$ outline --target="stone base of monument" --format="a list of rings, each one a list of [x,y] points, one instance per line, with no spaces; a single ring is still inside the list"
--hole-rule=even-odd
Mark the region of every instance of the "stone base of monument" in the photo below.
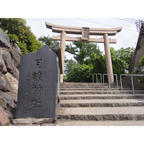
[[[14,124],[12,125],[30,126],[36,125],[43,126],[55,126],[56,124],[56,119],[52,118],[20,118],[16,119],[13,119],[12,123]]]

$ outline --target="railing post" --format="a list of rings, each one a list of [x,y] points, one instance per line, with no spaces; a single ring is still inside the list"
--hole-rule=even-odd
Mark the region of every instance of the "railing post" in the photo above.
[[[92,83],[94,83],[94,74],[92,74]]]
[[[118,89],[118,78],[116,73],[116,83]]]
[[[0,83],[1,81],[1,71],[0,73]]]
[[[108,80],[108,84],[110,89],[111,88],[111,84],[114,84],[114,75],[112,73],[113,77],[113,83],[111,83],[109,78],[111,77],[111,74],[107,74]]]
[[[96,84],[97,82],[97,73],[96,75]]]
[[[103,84],[104,82],[104,73],[103,75]]]
[[[132,89],[134,95],[134,88],[133,77],[131,73],[131,77]]]
[[[120,75],[120,79],[121,91],[123,89],[122,80],[122,75]]]
[[[100,74],[100,80],[102,84],[102,74]]]

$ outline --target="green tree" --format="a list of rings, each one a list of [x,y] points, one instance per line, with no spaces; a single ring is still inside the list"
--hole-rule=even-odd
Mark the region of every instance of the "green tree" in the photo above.
[[[52,49],[53,48],[60,48],[60,46],[59,42],[58,42],[54,40],[52,40],[52,38],[44,36],[43,36],[38,39],[38,40],[42,42],[43,44],[48,46],[48,47]]]
[[[80,64],[84,64],[87,60],[88,59],[94,56],[94,55],[97,56],[102,55],[102,53],[99,49],[99,48],[96,44],[84,42],[73,42],[75,43],[66,46],[66,51],[74,55],[74,59]]]
[[[80,82],[90,82],[91,80],[91,74],[93,69],[93,65],[89,65],[83,64],[75,63],[71,68],[67,76],[67,81]]]
[[[66,66],[65,69],[65,73],[66,75],[69,74],[69,73],[73,67],[77,64],[77,62],[71,59],[70,60],[66,59],[65,62]]]
[[[144,55],[140,58],[139,63],[139,71],[140,73],[144,73],[144,68],[143,70],[144,66]]]
[[[144,55],[140,58],[139,63],[140,66],[144,66]]]
[[[36,51],[42,47],[42,44],[37,40],[35,36],[31,31],[29,26],[26,26],[26,21],[24,19],[20,18],[0,18],[0,28],[2,28],[6,34],[10,37],[10,41],[13,42],[17,43],[18,45],[21,49],[24,54],[27,53],[31,52],[35,52]]]
[[[67,80],[70,81],[90,81],[93,73],[105,73],[106,68],[105,67],[105,58],[103,54],[99,49],[99,48],[96,44],[84,42],[73,42],[75,43],[66,46],[66,51],[74,55],[74,57],[75,61],[71,60],[69,60],[66,67],[67,71]]]
[[[131,57],[133,52],[134,52],[134,48],[129,47],[127,48],[122,48],[116,51],[117,50],[113,50],[115,49],[113,48],[110,49],[111,53],[112,62],[113,66],[113,69],[114,73],[119,74],[125,73],[130,71],[129,70],[129,69]]]
[[[66,70],[67,68],[67,81],[90,81],[93,73],[106,73],[106,64],[105,55],[100,51],[98,46],[95,44],[83,42],[74,42],[73,44],[66,46],[66,51],[74,55],[74,57],[75,61],[71,60],[70,59],[67,63]],[[129,66],[131,58],[131,56],[134,50],[134,48],[129,47],[127,48],[122,48],[118,50],[113,49],[115,48],[110,48],[113,67],[113,69],[114,73],[119,74],[126,73],[124,72],[129,72]]]

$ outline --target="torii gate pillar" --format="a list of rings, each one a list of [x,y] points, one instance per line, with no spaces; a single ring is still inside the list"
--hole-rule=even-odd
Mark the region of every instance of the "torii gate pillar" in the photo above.
[[[64,59],[65,45],[65,37],[66,33],[67,32],[63,31],[61,33],[61,44],[60,42],[61,48],[61,54],[62,58],[61,56],[62,60],[62,71],[63,73],[61,74],[60,75],[60,82],[63,83],[63,79],[64,70]]]
[[[108,34],[104,34],[103,38],[104,36],[104,45],[105,51],[106,61],[106,65],[108,77],[108,80],[109,84],[113,84],[114,82],[113,70],[112,65],[111,56],[109,44]]]
[[[62,35],[60,36],[56,36],[51,39],[56,40],[60,40],[61,42],[61,69],[60,82],[63,83],[64,65],[64,59],[65,45],[65,41],[85,41],[89,42],[104,43],[106,59],[106,65],[108,77],[108,80],[109,84],[113,84],[114,83],[114,79],[112,65],[111,56],[110,52],[109,43],[116,43],[116,40],[114,39],[108,39],[108,36],[113,36],[117,34],[117,33],[121,31],[122,27],[112,28],[96,28],[80,27],[62,26],[53,24],[46,22],[46,27],[50,29],[52,29],[53,32],[59,33]],[[65,35],[67,34],[75,34],[82,35],[82,37],[70,37]],[[93,35],[103,36],[103,38],[98,38],[100,39],[95,38],[91,38],[88,36]]]

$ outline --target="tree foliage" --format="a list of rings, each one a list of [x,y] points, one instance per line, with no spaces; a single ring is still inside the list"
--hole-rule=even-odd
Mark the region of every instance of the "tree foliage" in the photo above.
[[[66,62],[67,64],[66,69],[67,81],[91,81],[91,77],[93,73],[106,73],[106,67],[105,54],[102,53],[97,45],[92,43],[80,42],[73,42],[75,43],[66,46],[66,51],[74,55],[74,60],[67,60]],[[114,73],[119,74],[121,74],[129,71],[129,66],[132,53],[134,50],[134,48],[127,47],[129,48],[122,48],[118,50],[113,49],[115,48],[110,48],[113,67],[113,69]]]
[[[139,71],[140,73],[144,73],[144,55],[140,58],[139,63]]]
[[[30,27],[26,26],[26,21],[24,19],[20,18],[0,18],[0,28],[2,28],[3,29],[5,33],[7,33],[10,38],[10,41],[13,42],[17,43],[18,45],[21,49],[24,54],[27,53],[31,52],[35,52],[36,51],[42,47],[42,44],[36,39],[35,35],[31,32]]]
[[[132,54],[134,52],[134,48],[129,47],[127,48],[122,48],[116,51],[117,50],[113,50],[115,49],[113,48],[110,49],[111,55],[112,60],[113,68],[114,73],[119,74],[120,74],[124,73],[129,72],[129,67]]]
[[[60,46],[59,42],[52,40],[52,38],[44,36],[43,36],[38,39],[38,40],[42,42],[43,44],[48,46],[48,47],[52,49],[53,48],[60,48]]]
[[[103,54],[99,49],[99,48],[96,44],[84,42],[73,42],[75,43],[66,46],[66,51],[72,54],[73,54],[75,61],[71,60],[67,60],[67,67],[66,65],[67,73],[67,80],[70,81],[91,81],[91,77],[92,73],[105,73],[105,58]]]
[[[140,58],[139,63],[140,66],[144,66],[144,55]]]
[[[82,64],[86,62],[88,58],[95,56],[93,55],[94,53],[96,57],[97,56],[101,55],[102,53],[97,46],[98,45],[92,44],[94,43],[80,42],[73,42],[75,43],[66,46],[66,51],[74,55],[74,59],[80,64]]]
[[[89,65],[76,63],[74,65],[74,62],[67,76],[67,80],[69,81],[78,82],[87,82],[92,80],[90,79],[93,68],[93,65]]]

